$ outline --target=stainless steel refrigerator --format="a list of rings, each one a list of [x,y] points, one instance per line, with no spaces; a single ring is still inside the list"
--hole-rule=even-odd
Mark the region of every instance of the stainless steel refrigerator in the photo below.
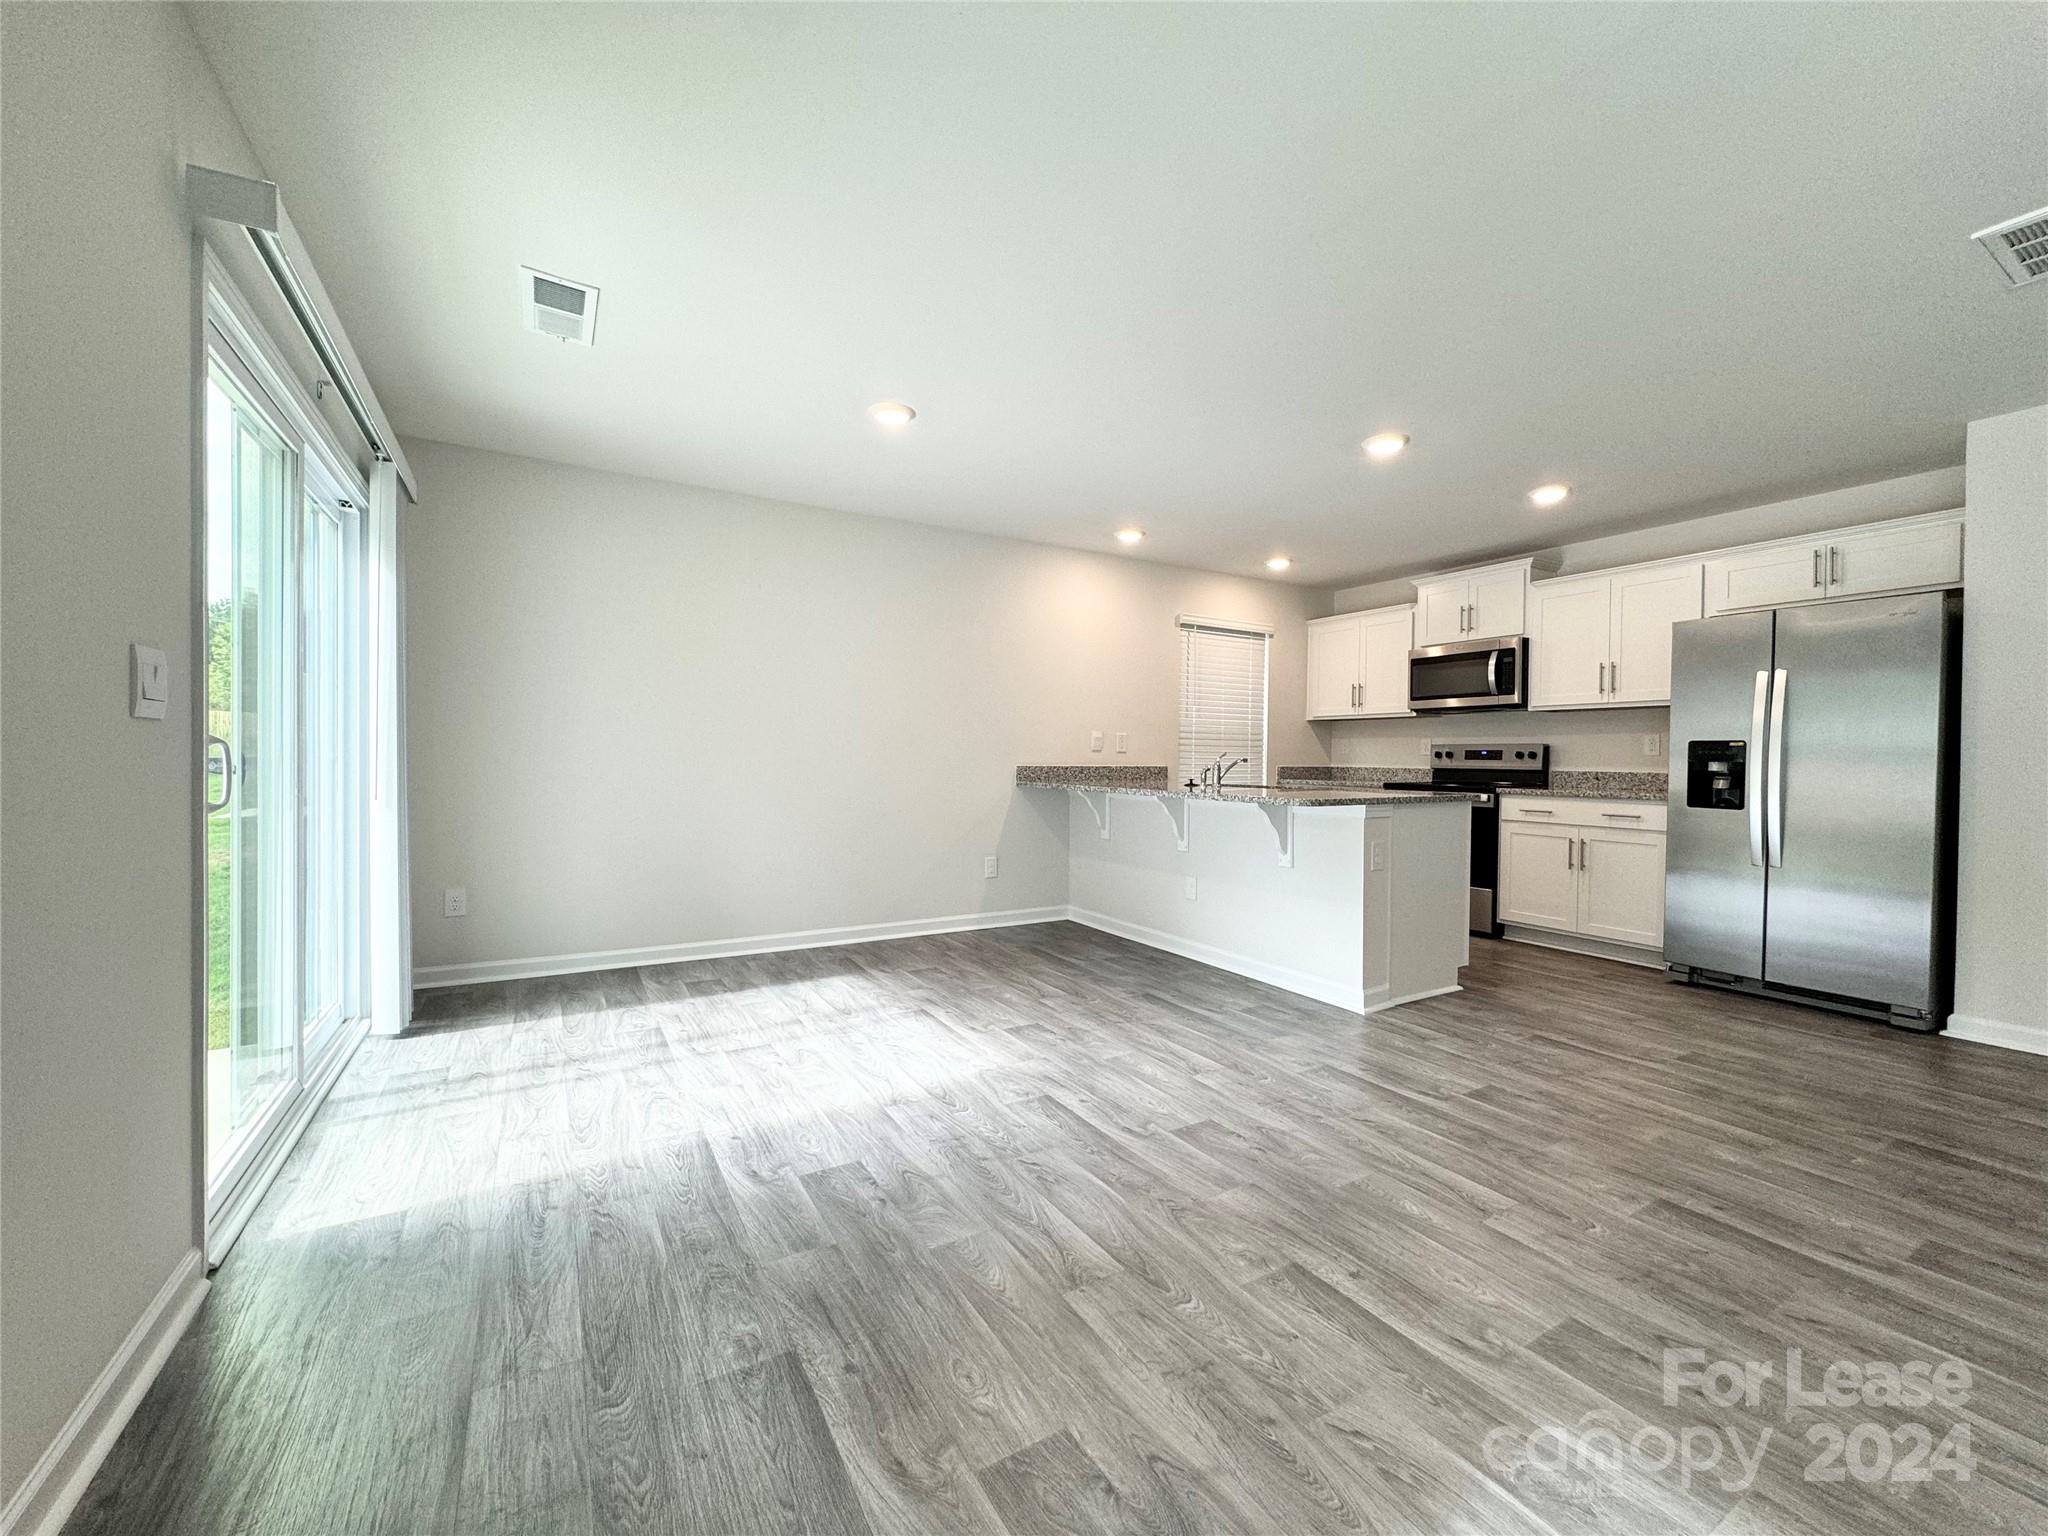
[[[1951,998],[1954,889],[1954,784],[1960,657],[1961,594],[1936,592],[1731,615],[1677,624],[1673,632],[1665,961],[1677,977],[1861,1013],[1923,1031],[1942,1028]]]

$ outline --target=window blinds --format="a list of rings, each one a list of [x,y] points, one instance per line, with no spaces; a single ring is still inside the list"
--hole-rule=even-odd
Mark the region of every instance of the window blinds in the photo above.
[[[1268,634],[1185,620],[1180,625],[1182,650],[1179,731],[1180,780],[1195,778],[1221,754],[1228,760],[1243,757],[1248,763],[1230,773],[1232,784],[1266,783]]]

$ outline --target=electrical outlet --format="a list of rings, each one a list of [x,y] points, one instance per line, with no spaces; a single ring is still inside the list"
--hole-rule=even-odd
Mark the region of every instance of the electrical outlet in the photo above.
[[[1642,736],[1642,752],[1645,757],[1656,757],[1660,755],[1662,750],[1662,739],[1660,734],[1650,733]]]
[[[1120,730],[1116,735],[1116,752],[1120,754],[1128,752],[1128,733]]]
[[[1198,899],[1198,878],[1191,875],[1184,878],[1184,893],[1187,900],[1194,901]]]
[[[997,856],[991,855],[985,857],[983,863],[983,878],[992,880],[999,877],[999,860]]]
[[[467,907],[467,892],[465,887],[444,888],[443,911],[444,917],[466,917]]]
[[[1104,747],[1104,733],[1098,729],[1090,732],[1090,751],[1100,753]]]

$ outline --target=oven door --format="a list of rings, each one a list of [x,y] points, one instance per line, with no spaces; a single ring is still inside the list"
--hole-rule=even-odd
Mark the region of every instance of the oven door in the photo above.
[[[1417,649],[1410,652],[1409,703],[1417,713],[1438,713],[1456,710],[1516,708],[1523,707],[1527,640],[1520,639],[1459,642]]]

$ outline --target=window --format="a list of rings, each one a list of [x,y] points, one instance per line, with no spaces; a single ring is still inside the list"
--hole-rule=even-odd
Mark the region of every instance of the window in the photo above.
[[[1196,778],[1222,754],[1225,762],[1242,757],[1246,763],[1230,773],[1230,783],[1259,784],[1267,782],[1267,703],[1269,632],[1262,629],[1183,616],[1180,623],[1182,657],[1179,726],[1180,779]]]

